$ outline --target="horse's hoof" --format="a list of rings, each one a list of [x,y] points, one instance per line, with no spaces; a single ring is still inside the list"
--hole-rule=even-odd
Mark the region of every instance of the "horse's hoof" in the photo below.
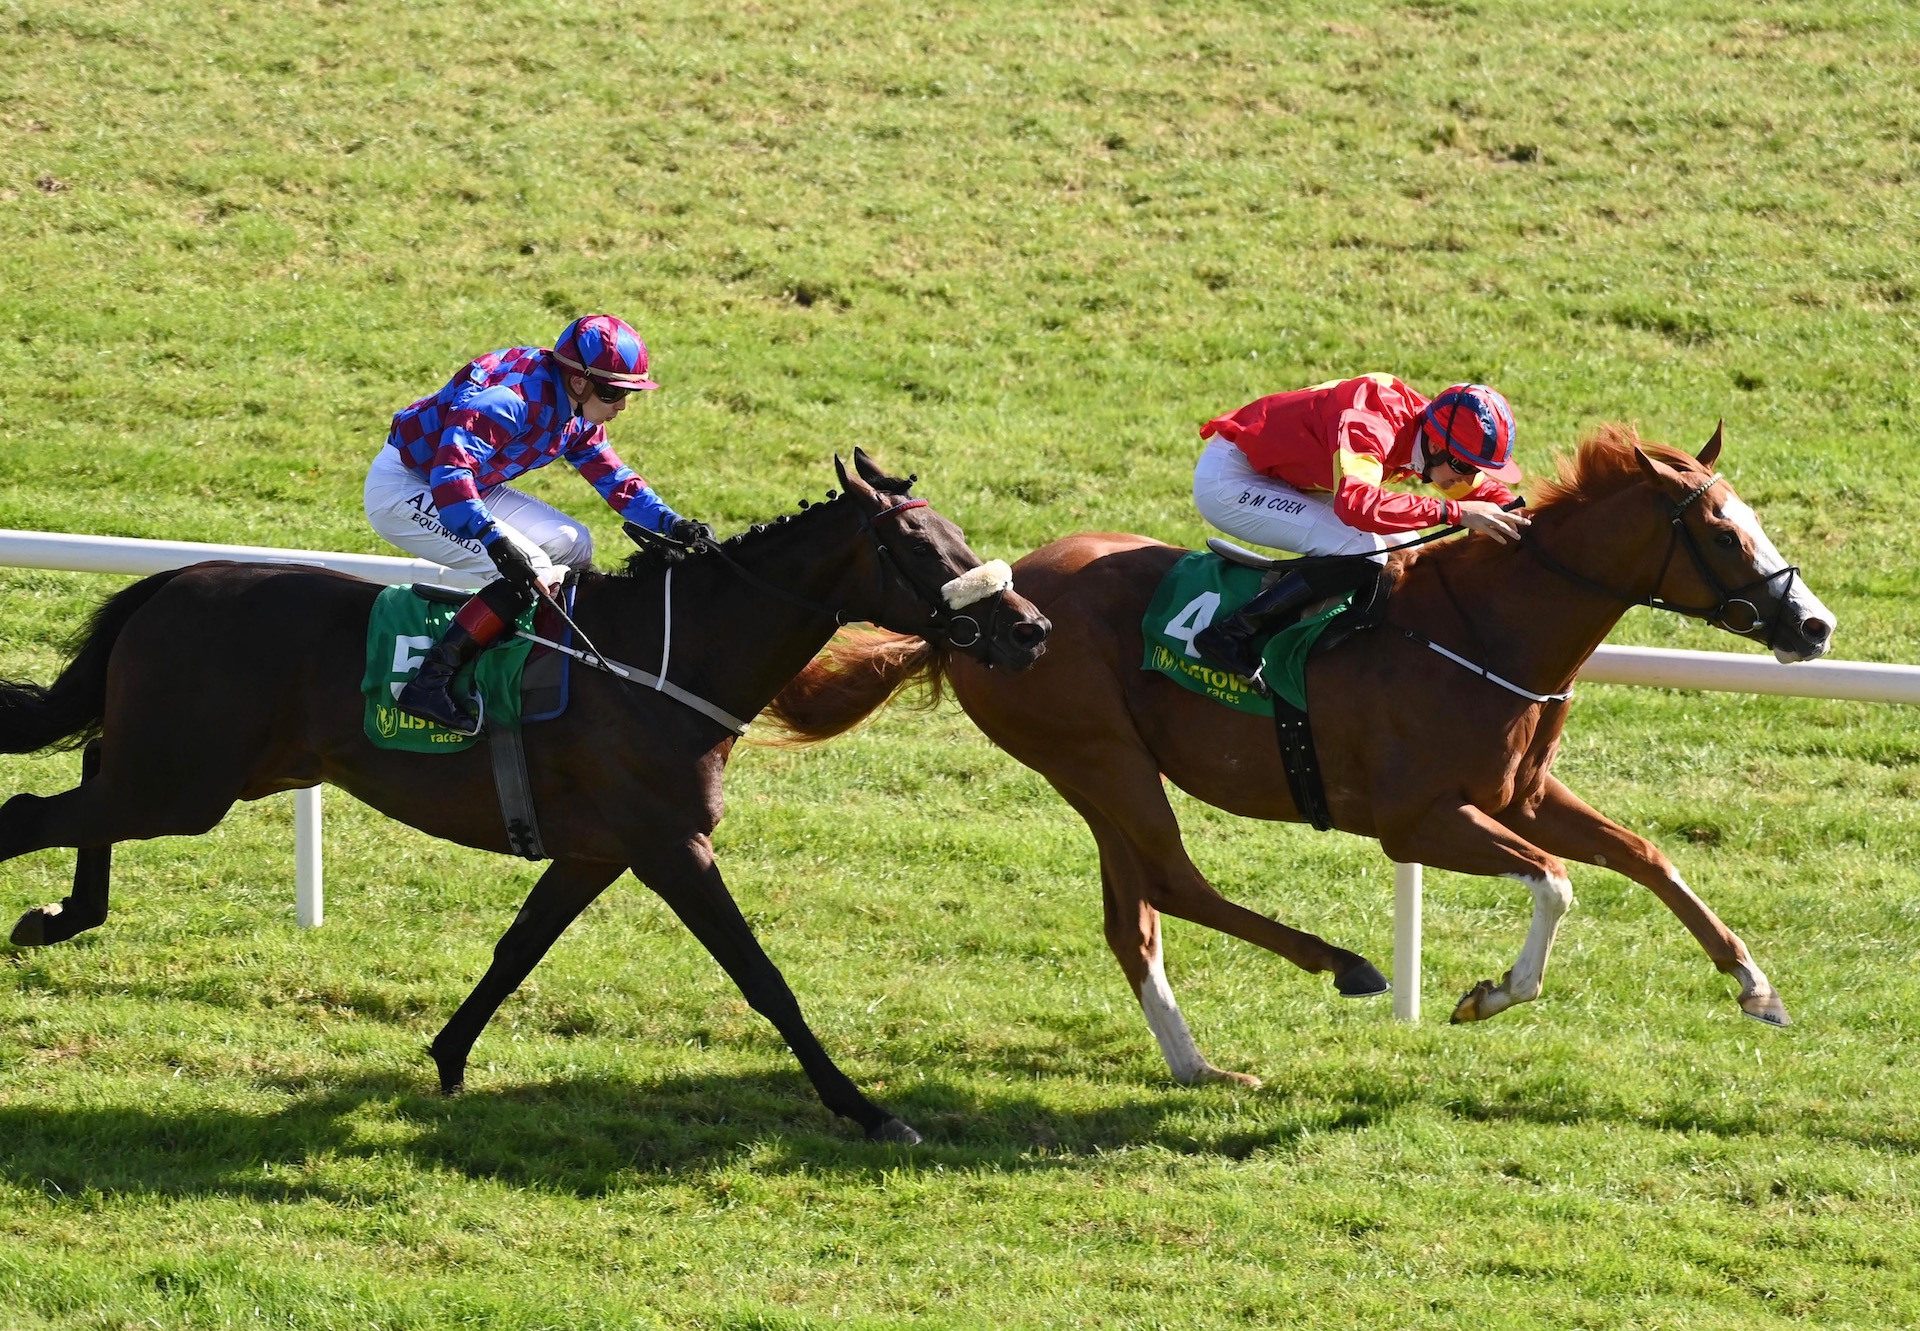
[[[1784,1028],[1791,1025],[1792,1021],[1777,993],[1770,991],[1764,994],[1741,998],[1740,1005],[1744,1015],[1775,1028]]]
[[[60,909],[58,904],[29,909],[19,918],[10,935],[12,945],[25,948],[44,946],[48,943],[46,924],[48,915],[58,913]]]
[[[1374,965],[1363,959],[1336,976],[1334,982],[1339,995],[1351,998],[1364,998],[1376,996],[1390,992],[1390,984]]]
[[[1208,1064],[1202,1067],[1188,1084],[1192,1085],[1221,1084],[1231,1085],[1250,1090],[1257,1090],[1263,1086],[1263,1081],[1258,1076],[1221,1069]]]
[[[867,1136],[870,1141],[908,1146],[919,1145],[923,1140],[920,1134],[897,1117],[890,1116],[867,1131]]]
[[[53,902],[26,911],[16,924],[9,940],[18,947],[40,947],[64,942],[103,923],[105,918],[104,911],[96,917],[83,912],[68,910],[63,902]]]
[[[10,941],[18,947],[40,947],[64,941],[86,926],[71,918],[63,918],[65,914],[63,903],[55,902],[30,909],[21,916],[10,935]]]
[[[435,1063],[441,1095],[445,1097],[457,1096],[464,1090],[464,1059],[457,1061],[444,1057],[430,1045],[426,1052]]]
[[[1450,1018],[1450,1024],[1463,1024],[1481,1020],[1493,1015],[1495,1010],[1489,1006],[1483,1011],[1483,1006],[1496,989],[1492,980],[1482,980],[1459,1001]]]

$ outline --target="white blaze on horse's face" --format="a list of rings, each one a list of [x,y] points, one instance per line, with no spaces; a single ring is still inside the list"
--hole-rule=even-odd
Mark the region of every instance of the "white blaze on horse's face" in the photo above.
[[[1797,652],[1775,647],[1775,658],[1783,663],[1811,660],[1826,654],[1830,647],[1835,620],[1830,610],[1806,586],[1797,576],[1792,579],[1788,594],[1783,600],[1779,612],[1783,620],[1797,624],[1818,620],[1827,625],[1827,632],[1807,650]],[[1761,577],[1772,576],[1789,566],[1763,530],[1756,514],[1743,500],[1730,493],[1718,512],[1736,526],[1746,538],[1752,551],[1754,568]]]

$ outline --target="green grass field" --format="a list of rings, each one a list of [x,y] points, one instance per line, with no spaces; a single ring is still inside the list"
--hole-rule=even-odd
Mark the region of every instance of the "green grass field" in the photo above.
[[[1187,492],[1198,422],[1270,390],[1381,368],[1429,389],[1475,377],[1512,398],[1530,472],[1605,419],[1693,448],[1726,418],[1725,471],[1840,620],[1836,657],[1912,663],[1920,625],[1909,500],[1920,344],[1920,18],[1905,0],[1294,3],[911,7],[865,4],[288,3],[234,7],[0,2],[0,527],[386,552],[362,520],[359,486],[391,413],[485,348],[549,339],[575,313],[610,308],[642,328],[666,388],[623,414],[614,443],[678,507],[732,532],[822,494],[853,444],[906,472],[993,557],[1091,527],[1200,540]],[[591,909],[481,1038],[465,1096],[442,1100],[423,1047],[474,982],[536,871],[433,841],[329,794],[327,927],[295,928],[288,801],[240,808],[211,836],[120,847],[113,920],[73,945],[0,955],[0,1327],[580,1328],[1017,1327],[1898,1327],[1918,1324],[1920,750],[1910,709],[1588,686],[1578,702],[1558,771],[1591,802],[1660,842],[1767,968],[1798,1022],[1780,1033],[1741,1019],[1726,982],[1649,893],[1583,869],[1542,1000],[1470,1029],[1434,1015],[1514,958],[1528,903],[1514,883],[1429,875],[1426,1023],[1410,1028],[1240,943],[1170,922],[1169,972],[1203,1049],[1267,1080],[1258,1092],[1175,1087],[1100,936],[1097,863],[1083,825],[955,711],[896,713],[823,749],[740,751],[717,843],[736,894],[841,1066],[928,1136],[915,1151],[870,1146],[820,1108],[784,1047],[659,902],[627,878]],[[1370,842],[1236,820],[1181,801],[1194,858],[1230,896],[1389,964],[1391,878]],[[123,578],[0,570],[0,676],[49,678],[67,631]],[[73,855],[48,851],[0,868],[0,920],[64,893]],[[1738,652],[1734,639],[1640,609],[1613,640]],[[527,487],[585,518],[614,553],[618,521],[558,468]],[[0,793],[65,789],[76,759],[0,759]]]

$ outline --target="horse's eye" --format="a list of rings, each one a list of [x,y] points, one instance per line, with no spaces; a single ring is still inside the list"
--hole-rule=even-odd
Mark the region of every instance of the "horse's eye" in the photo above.
[[[1718,545],[1727,548],[1734,548],[1738,543],[1738,537],[1733,531],[1724,531],[1716,535],[1715,540]]]

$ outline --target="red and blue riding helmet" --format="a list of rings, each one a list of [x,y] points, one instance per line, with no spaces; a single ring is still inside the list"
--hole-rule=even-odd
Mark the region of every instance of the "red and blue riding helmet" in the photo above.
[[[578,318],[565,328],[554,343],[553,354],[561,365],[574,372],[610,386],[635,390],[653,390],[659,386],[647,377],[649,354],[644,342],[630,325],[615,316],[596,314]]]
[[[1504,482],[1516,480],[1521,473],[1512,456],[1515,428],[1511,406],[1499,392],[1480,384],[1458,384],[1444,389],[1422,410],[1418,422],[1428,458],[1450,455],[1479,472]]]

